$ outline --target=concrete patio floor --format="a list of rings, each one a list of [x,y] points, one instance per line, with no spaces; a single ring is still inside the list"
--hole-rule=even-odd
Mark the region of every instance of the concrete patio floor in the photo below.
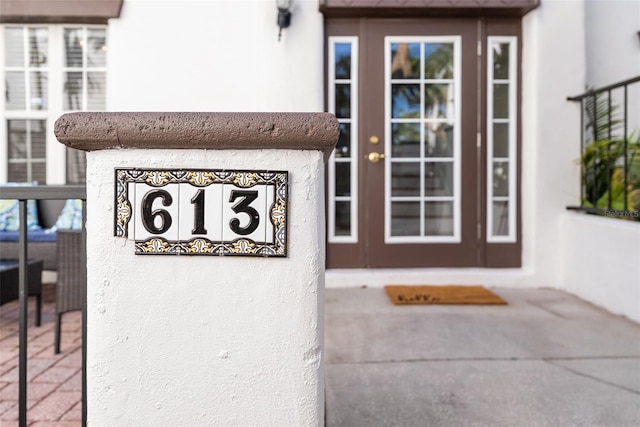
[[[640,325],[612,315],[560,291],[499,289],[492,290],[508,302],[507,306],[393,306],[382,289],[356,289],[329,289],[326,295],[326,353],[327,426],[599,426],[616,427],[640,425]]]
[[[640,426],[640,325],[607,313],[563,292],[548,290],[493,289],[509,303],[503,306],[394,306],[381,288],[326,289],[325,361],[328,426]],[[32,313],[29,318],[29,405],[28,418],[30,427],[81,426],[81,393],[80,312],[68,313],[63,318],[62,354],[53,355],[54,303],[45,297],[42,327],[35,328]],[[18,304],[11,302],[0,307],[0,426],[17,426],[17,334]],[[29,307],[33,311],[34,302],[30,298]]]

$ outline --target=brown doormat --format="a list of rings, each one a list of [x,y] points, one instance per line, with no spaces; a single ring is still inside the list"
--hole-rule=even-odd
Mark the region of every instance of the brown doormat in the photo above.
[[[508,304],[504,300],[482,286],[456,286],[452,285],[442,286],[420,286],[398,285],[386,285],[385,289],[388,295],[394,304],[400,305],[409,304],[464,304],[487,305],[501,305]]]

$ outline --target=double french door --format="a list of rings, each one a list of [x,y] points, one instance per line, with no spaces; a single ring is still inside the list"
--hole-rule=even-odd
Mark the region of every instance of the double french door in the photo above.
[[[487,36],[485,23],[477,19],[430,19],[379,19],[331,20],[327,21],[328,107],[340,120],[341,136],[328,168],[328,267],[434,267],[519,266],[519,235],[517,228],[517,135],[517,36]],[[505,259],[515,249],[518,256]],[[483,46],[491,52],[482,56]]]

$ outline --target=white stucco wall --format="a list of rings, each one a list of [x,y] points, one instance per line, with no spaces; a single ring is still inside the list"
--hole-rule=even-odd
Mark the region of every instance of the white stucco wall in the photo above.
[[[559,250],[560,219],[566,208],[579,202],[579,186],[580,172],[578,160],[580,155],[580,113],[579,106],[566,100],[567,96],[583,92],[585,77],[584,1],[570,1],[543,0],[538,8],[527,15],[523,21],[523,105],[522,153],[523,175],[522,191],[523,197],[523,262],[534,269],[531,285],[545,287],[559,287],[559,272],[562,261]]]
[[[562,217],[562,282],[565,289],[613,313],[625,316],[640,323],[640,228],[637,223],[571,212],[567,212]]]
[[[640,76],[640,1],[634,0],[588,0],[585,4],[587,76],[586,85],[590,88],[599,88]],[[627,123],[628,135],[635,131],[636,138],[640,138],[640,81],[627,87]],[[623,120],[624,95],[621,88],[612,93],[613,104],[617,106],[618,120]]]
[[[608,85],[640,75],[640,37],[638,33],[640,29],[640,1],[634,0],[588,0],[585,4],[585,15],[587,48],[586,52],[587,64],[587,84],[591,87],[599,87]]]
[[[293,3],[291,26],[283,31],[282,40],[278,42],[277,12],[275,0],[125,0],[120,19],[111,20],[109,25],[108,88],[108,106],[110,111],[298,111],[305,112],[324,111],[323,18],[318,12],[318,0],[298,0]]]
[[[640,322],[640,226],[636,223],[569,212],[562,213],[558,236],[561,240],[560,266],[561,270],[560,287],[612,312]],[[585,4],[586,75],[585,88],[596,88],[606,86],[640,75],[640,2],[621,0],[587,0]],[[640,126],[640,82],[628,88],[627,116],[629,133]],[[621,115],[623,99],[622,90],[617,90],[613,95],[613,101],[618,107]],[[573,204],[580,204],[577,197]],[[575,95],[585,91],[577,90]]]
[[[276,426],[323,425],[322,321],[323,315],[324,257],[323,154],[315,151],[271,150],[228,151],[131,149],[91,152],[88,156],[88,244],[88,421],[93,426],[127,426],[272,425]],[[268,169],[289,171],[288,258],[266,258],[191,256],[135,256],[133,241],[114,237],[114,171],[116,167],[235,169]]]

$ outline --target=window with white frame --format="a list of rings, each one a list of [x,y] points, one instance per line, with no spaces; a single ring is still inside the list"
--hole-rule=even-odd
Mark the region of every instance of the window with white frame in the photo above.
[[[84,181],[84,154],[74,150],[66,149],[56,141],[52,131],[55,120],[66,111],[105,110],[106,78],[106,26],[50,25],[5,25],[1,27],[0,73],[4,95],[0,101],[1,120],[0,125],[0,180],[17,182],[26,181],[36,181],[41,184],[47,183],[78,183]]]
[[[357,106],[358,46],[358,37],[329,37],[329,44],[328,96],[329,104],[329,112],[335,113],[340,125],[340,135],[339,140],[329,162],[328,173],[329,185],[328,191],[329,229],[328,238],[331,243],[354,243],[358,242],[357,229],[357,204],[358,200],[357,187],[358,153],[357,140]]]
[[[487,138],[488,142],[487,169],[487,241],[497,243],[516,242],[516,226],[517,166],[516,162],[517,132],[517,38],[512,36],[489,36],[488,42]]]

